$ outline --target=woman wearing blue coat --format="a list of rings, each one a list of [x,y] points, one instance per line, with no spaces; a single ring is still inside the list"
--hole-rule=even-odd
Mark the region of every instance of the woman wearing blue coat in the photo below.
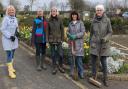
[[[16,74],[15,73],[16,71],[13,67],[13,63],[14,53],[16,49],[17,47],[18,49],[18,41],[17,37],[18,29],[18,25],[17,18],[15,16],[15,10],[14,6],[11,5],[7,7],[6,11],[6,15],[3,19],[1,28],[2,36],[2,42],[3,48],[6,52],[7,56],[7,63],[9,75],[10,78],[16,78]]]
[[[32,37],[31,42],[32,40],[32,46],[35,46],[36,50],[36,59],[37,71],[41,71],[42,69],[46,70],[47,69],[45,64],[45,60],[46,48],[46,32],[47,22],[43,15],[43,10],[39,8],[37,12],[37,16],[34,20],[33,22]]]

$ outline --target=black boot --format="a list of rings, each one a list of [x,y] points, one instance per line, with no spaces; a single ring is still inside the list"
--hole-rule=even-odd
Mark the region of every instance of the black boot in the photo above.
[[[58,66],[58,68],[61,73],[65,73],[65,71],[62,65],[60,66]]]
[[[101,56],[101,62],[102,66],[103,70],[102,68],[103,74],[103,82],[104,86],[108,87],[107,78],[107,65],[106,58],[108,57],[104,56]]]
[[[41,67],[41,63],[40,56],[36,56],[36,61],[37,69],[36,67],[37,71],[41,71],[42,70]]]
[[[108,84],[106,80],[103,80],[103,82],[104,86],[108,87]]]
[[[45,70],[47,70],[45,63],[45,55],[42,55],[41,58],[41,68]]]
[[[103,82],[104,86],[108,87],[107,76],[107,74],[103,74]]]
[[[57,67],[58,66],[54,65],[53,66],[52,74],[55,75],[57,72]]]
[[[61,73],[65,73],[65,71],[63,67],[63,56],[61,55],[59,60],[58,67],[58,68]]]
[[[103,72],[103,82],[104,86],[108,87],[108,83],[107,80],[108,82],[107,75],[107,69],[104,69]]]
[[[78,75],[80,79],[84,79],[84,74],[82,74],[78,73]]]

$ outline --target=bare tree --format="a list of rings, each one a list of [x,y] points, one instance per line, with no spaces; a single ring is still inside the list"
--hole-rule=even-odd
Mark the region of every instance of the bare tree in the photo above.
[[[30,6],[29,5],[25,5],[24,7],[24,11],[27,12],[29,11]]]
[[[47,5],[45,4],[47,3],[44,3],[42,9],[45,11],[49,10],[48,9]]]
[[[53,0],[50,2],[50,9],[55,6],[56,7],[57,6],[57,2],[56,2]]]
[[[65,4],[65,8],[66,10],[70,9],[70,6],[69,2],[66,2]]]
[[[109,0],[109,7],[112,9],[123,8],[125,8],[123,9],[128,8],[128,0]]]
[[[59,3],[58,2],[57,6],[60,7],[61,11],[64,11],[65,9],[65,3],[63,2]]]
[[[85,9],[85,1],[83,0],[69,0],[70,6],[71,4],[71,9],[74,10],[81,11]]]
[[[4,11],[3,10],[3,6],[1,2],[0,3],[0,12]]]
[[[29,0],[30,4],[31,11],[32,11],[33,3],[37,0]]]
[[[17,10],[21,9],[20,8],[20,4],[19,0],[10,0],[10,5],[13,5],[16,9]]]
[[[127,4],[128,0],[124,0],[124,8],[128,8],[128,2]]]

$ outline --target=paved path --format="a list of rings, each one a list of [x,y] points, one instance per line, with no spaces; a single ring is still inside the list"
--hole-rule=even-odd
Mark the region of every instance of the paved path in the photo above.
[[[6,63],[5,53],[2,48],[1,41],[0,39],[0,89],[79,89],[79,87],[77,86],[71,81],[67,79],[63,76],[64,75],[58,72],[58,74],[56,75],[52,75],[51,73],[51,69],[50,65],[46,65],[48,66],[48,69],[46,71],[38,72],[35,70],[34,55],[30,55],[29,53],[24,50],[20,48],[17,50],[16,51],[16,55],[15,53],[16,57],[14,58],[15,60],[15,67],[17,71],[16,74],[17,72],[17,78],[15,79],[9,79],[8,75],[7,77],[8,72],[7,74],[5,63]],[[1,40],[1,35],[0,38]]]
[[[128,47],[128,34],[126,35],[117,35],[113,36],[111,40],[113,40],[113,41],[123,45],[124,46]]]
[[[55,76],[51,74],[51,67],[48,63],[47,67],[48,67],[47,71],[38,72],[35,70],[35,66],[34,55],[33,55],[30,53],[29,53],[23,49],[22,48],[18,48],[15,55],[15,67],[17,71],[17,78],[13,80],[8,78],[7,74],[8,74],[6,70],[7,70],[5,64],[6,62],[5,53],[2,48],[1,40],[0,41],[0,89],[80,89],[79,87],[70,80],[66,79],[63,75],[64,74],[59,73],[56,75]],[[99,88],[102,89],[128,89],[128,82],[126,81],[109,81],[110,87],[106,88],[105,87]],[[85,79],[80,81],[82,84],[87,86],[88,88],[89,89],[99,89],[94,86],[93,86],[87,82],[87,79]],[[0,38],[1,39],[1,35]]]
[[[87,78],[86,80],[81,80],[81,82],[82,84],[87,86],[88,88],[89,89],[128,89],[128,81],[118,81],[110,80],[108,81],[109,87],[101,86],[103,87],[99,88],[95,86],[91,85],[93,84],[88,83],[88,82]],[[102,81],[101,80],[97,80],[100,81],[102,84]]]
[[[122,51],[128,54],[128,35],[114,35],[111,40],[121,45],[120,47],[119,45],[114,44],[112,44],[118,48],[123,48],[121,47],[122,46],[126,47],[125,48],[124,47]]]

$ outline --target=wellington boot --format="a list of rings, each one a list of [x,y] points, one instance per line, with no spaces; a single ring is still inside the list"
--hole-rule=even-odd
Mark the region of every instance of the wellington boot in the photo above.
[[[14,62],[13,64],[14,60],[13,58],[12,61],[12,70],[15,74],[16,71],[13,66]]]
[[[36,67],[37,71],[42,71],[41,64],[40,56],[36,56],[36,63],[37,69]]]
[[[16,74],[12,71],[12,61],[11,63],[7,63],[8,68],[9,76],[11,79],[15,79],[16,78]]]
[[[45,70],[47,70],[47,68],[45,62],[45,55],[41,55],[41,59],[40,57],[41,61],[41,68]]]

